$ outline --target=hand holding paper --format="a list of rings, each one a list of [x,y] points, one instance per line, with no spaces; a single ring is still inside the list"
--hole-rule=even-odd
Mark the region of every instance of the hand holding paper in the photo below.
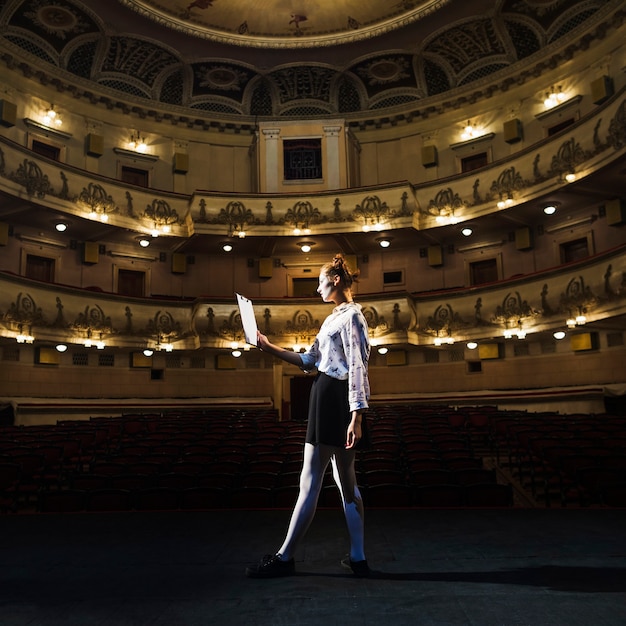
[[[240,294],[236,293],[242,323],[244,331],[244,336],[247,343],[256,346],[258,345],[257,336],[257,325],[253,307],[252,301]]]

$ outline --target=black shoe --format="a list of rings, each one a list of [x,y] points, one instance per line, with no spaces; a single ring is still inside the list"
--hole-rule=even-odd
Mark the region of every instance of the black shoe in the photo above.
[[[371,573],[367,560],[354,561],[347,555],[341,562],[342,566],[347,569],[350,569],[356,577],[363,578],[369,577]]]
[[[256,578],[269,578],[290,576],[295,574],[295,564],[294,557],[286,561],[281,560],[280,555],[265,555],[259,563],[255,566],[245,568],[245,573],[247,577]]]

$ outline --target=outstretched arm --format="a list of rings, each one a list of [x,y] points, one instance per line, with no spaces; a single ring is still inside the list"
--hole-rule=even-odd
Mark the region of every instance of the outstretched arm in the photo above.
[[[257,331],[257,345],[262,351],[277,357],[289,363],[301,368],[303,364],[300,354],[290,351],[271,343],[266,336],[259,331]]]

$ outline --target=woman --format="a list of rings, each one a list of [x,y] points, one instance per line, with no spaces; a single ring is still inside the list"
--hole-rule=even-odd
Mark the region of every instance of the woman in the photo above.
[[[362,413],[368,406],[369,391],[368,364],[370,349],[367,325],[360,306],[353,301],[351,287],[356,275],[351,272],[342,256],[338,255],[321,268],[317,291],[324,301],[335,303],[335,308],[323,323],[312,347],[304,355],[289,351],[270,343],[265,335],[258,333],[258,348],[306,370],[316,367],[318,372],[312,387],[309,405],[308,423],[299,493],[284,542],[274,555],[265,556],[258,565],[245,569],[248,577],[267,578],[295,574],[294,554],[297,546],[312,522],[328,462],[332,463],[333,475],[341,494],[344,512],[350,537],[350,555],[341,563],[357,576],[364,577],[371,573],[364,552],[364,515],[362,499],[356,483],[355,468],[355,451],[363,437]]]

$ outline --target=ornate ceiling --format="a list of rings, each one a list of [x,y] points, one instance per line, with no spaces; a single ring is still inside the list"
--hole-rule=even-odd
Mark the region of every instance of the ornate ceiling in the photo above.
[[[386,33],[407,25],[449,4],[450,0],[318,0],[262,0],[253,2],[243,0],[118,0],[123,4],[151,19],[187,34],[235,45],[285,48],[326,46],[352,42]]]
[[[104,3],[100,0],[8,0],[0,9],[0,45],[10,57],[48,68],[45,73],[58,74],[67,85],[75,77],[110,97],[127,98],[204,112],[213,117],[260,117],[380,114],[388,109],[417,110],[422,100],[499,75],[509,75],[519,63],[540,53],[545,59],[551,46],[560,44],[616,2],[604,0],[467,0],[463,2],[412,0],[327,0],[308,1],[282,0],[251,2],[244,0],[122,0]]]

